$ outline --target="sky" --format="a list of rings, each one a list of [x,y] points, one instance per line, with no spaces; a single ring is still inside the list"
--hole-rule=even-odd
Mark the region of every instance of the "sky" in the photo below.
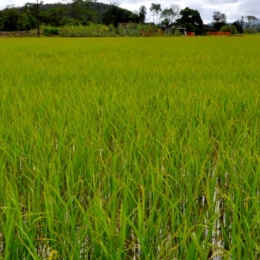
[[[174,1],[170,0],[156,0],[152,1],[144,0],[143,1],[137,0],[114,0],[97,0],[104,3],[119,3],[121,8],[125,8],[131,11],[137,11],[141,5],[145,5],[148,10],[146,22],[152,22],[153,20],[152,14],[149,10],[152,3],[161,4],[162,9],[168,8],[173,4],[178,5],[182,9],[187,7],[198,10],[204,23],[210,23],[212,20],[212,16],[214,11],[218,11],[226,14],[228,22],[233,22],[239,19],[243,16],[252,15],[260,19],[260,0],[195,0],[178,0]],[[14,4],[16,6],[23,6],[27,2],[36,2],[36,0],[0,0],[0,9],[4,8],[8,5]],[[45,0],[44,3],[52,3],[63,2],[67,0]]]

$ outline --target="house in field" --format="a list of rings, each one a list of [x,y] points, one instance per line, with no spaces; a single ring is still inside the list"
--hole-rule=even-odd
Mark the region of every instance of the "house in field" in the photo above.
[[[173,24],[170,24],[164,27],[163,29],[165,34],[173,34],[176,32],[174,31],[178,31],[181,33],[179,34],[186,35],[187,35],[187,29],[175,23],[171,23]]]

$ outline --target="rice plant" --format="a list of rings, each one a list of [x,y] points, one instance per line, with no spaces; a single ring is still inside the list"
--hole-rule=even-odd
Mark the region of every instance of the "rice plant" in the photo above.
[[[82,38],[0,39],[1,58],[0,83],[1,94],[0,115],[0,259],[198,259],[259,259],[259,235],[260,134],[259,37],[219,38],[196,37],[190,38],[141,38]]]

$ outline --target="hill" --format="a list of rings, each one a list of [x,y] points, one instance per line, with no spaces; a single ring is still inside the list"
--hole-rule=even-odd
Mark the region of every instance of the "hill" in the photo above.
[[[9,6],[2,10],[0,10],[0,31],[22,31],[36,28],[38,18],[41,24],[43,24],[58,27],[68,24],[73,25],[78,25],[80,24],[85,25],[89,23],[95,23],[114,24],[115,26],[120,22],[141,22],[145,20],[145,15],[134,13],[124,8],[120,8],[117,4],[109,4],[98,2],[77,1],[70,3],[57,3],[49,4],[39,3],[39,13],[37,10],[37,5],[34,3],[27,3],[20,7],[13,6]]]

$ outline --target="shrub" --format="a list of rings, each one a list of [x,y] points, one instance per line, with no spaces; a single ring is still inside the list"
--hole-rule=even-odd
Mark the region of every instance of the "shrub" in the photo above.
[[[259,32],[260,32],[260,26],[258,27],[255,26],[253,27],[254,26],[246,28],[244,30],[245,35],[246,34],[255,34]]]
[[[174,32],[174,36],[181,36],[181,32],[179,30],[175,30]]]
[[[237,30],[236,26],[232,25],[225,25],[227,26],[222,26],[220,31],[223,32],[231,32],[231,34],[238,34],[238,30]]]
[[[45,27],[44,30],[44,32],[46,36],[53,35],[58,35],[58,28],[54,27]]]
[[[83,25],[75,26],[71,26],[69,25],[61,27],[59,32],[61,36],[68,37],[99,37],[110,36],[114,36],[114,34],[110,29],[108,26],[99,24],[89,23],[89,25],[87,26],[81,26]]]

